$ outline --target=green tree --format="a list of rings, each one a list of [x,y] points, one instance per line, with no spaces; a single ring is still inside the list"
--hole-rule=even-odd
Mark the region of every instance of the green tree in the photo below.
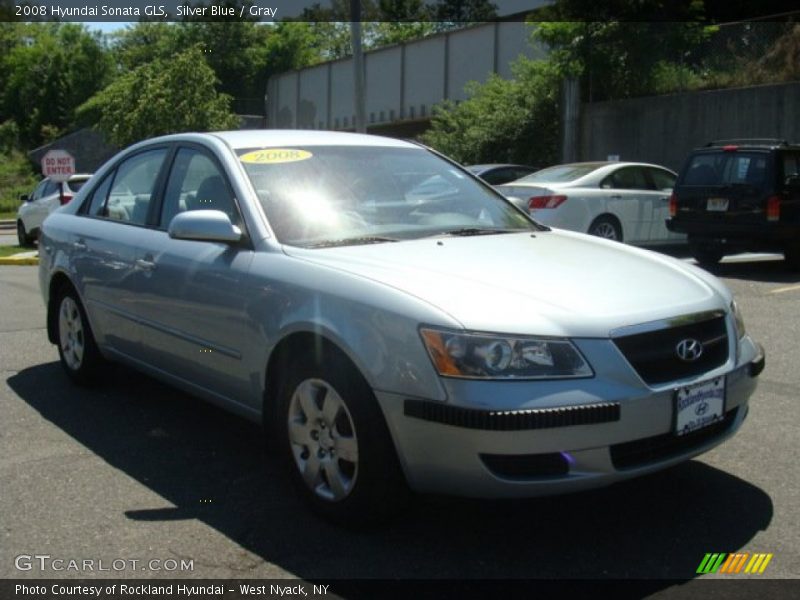
[[[549,63],[521,58],[513,64],[514,78],[508,81],[494,74],[483,84],[472,82],[467,87],[468,99],[457,104],[448,101],[436,107],[430,129],[421,137],[424,142],[465,164],[492,162],[513,162],[541,165],[551,164],[557,161],[559,127],[558,110],[558,73]]]
[[[535,13],[536,25],[532,35],[533,43],[544,43],[550,50],[549,59],[562,74],[581,78],[583,98],[588,101],[623,98],[657,92],[661,86],[659,76],[676,71],[671,67],[688,65],[694,58],[693,52],[716,30],[700,20],[703,10],[703,0],[681,3],[666,3],[661,0],[617,0],[605,3],[591,2],[587,0],[561,0]]]
[[[0,120],[13,119],[18,126],[20,143],[26,146],[37,145],[43,141],[43,132],[59,132],[70,127],[74,121],[76,108],[108,83],[112,73],[112,64],[99,34],[91,33],[81,24],[37,24],[3,24],[3,34],[0,39],[5,51],[0,56]]]
[[[97,123],[98,128],[115,144],[123,146],[157,135],[187,131],[199,131],[234,128],[237,124],[237,119],[230,109],[230,96],[218,93],[215,87],[217,80],[214,72],[205,62],[202,50],[197,47],[192,47],[168,60],[157,59],[121,75],[111,84],[80,107],[80,116],[88,123]]]

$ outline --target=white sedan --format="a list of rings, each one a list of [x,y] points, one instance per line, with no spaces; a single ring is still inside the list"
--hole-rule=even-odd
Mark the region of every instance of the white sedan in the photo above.
[[[505,185],[498,186],[498,190],[542,224],[590,234],[609,239],[636,244],[657,244],[683,242],[686,236],[667,231],[665,221],[669,216],[669,201],[676,176],[671,170],[653,164],[624,162],[584,162],[556,166],[544,169]]]

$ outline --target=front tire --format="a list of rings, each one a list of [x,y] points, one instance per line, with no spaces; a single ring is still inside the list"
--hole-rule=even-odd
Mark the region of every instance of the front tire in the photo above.
[[[99,374],[103,359],[98,349],[84,309],[77,294],[71,286],[65,285],[56,296],[57,342],[58,350],[61,364],[68,376],[76,383],[80,385],[87,385],[95,382]]]
[[[355,528],[383,520],[399,509],[407,497],[408,492],[389,432],[371,388],[351,362],[338,351],[328,348],[309,364],[304,362],[313,352],[303,356],[293,356],[294,363],[279,389],[274,422],[279,452],[296,488],[315,512],[341,525]]]

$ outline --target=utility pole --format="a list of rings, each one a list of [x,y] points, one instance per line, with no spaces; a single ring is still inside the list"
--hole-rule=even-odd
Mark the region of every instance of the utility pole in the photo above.
[[[361,40],[361,0],[350,0],[351,14],[351,41],[353,52],[354,80],[354,95],[355,129],[356,133],[366,133],[365,85],[364,79],[364,63],[363,50]]]

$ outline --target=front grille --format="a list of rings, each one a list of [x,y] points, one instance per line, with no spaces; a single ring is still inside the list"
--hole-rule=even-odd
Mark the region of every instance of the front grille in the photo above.
[[[498,477],[515,480],[558,477],[567,475],[569,471],[569,464],[567,458],[562,453],[549,453],[545,454],[519,455],[497,455],[481,454],[480,458],[489,470]]]
[[[728,357],[728,342],[726,325],[724,315],[706,320],[644,333],[630,335],[612,339],[617,347],[644,381],[649,384],[663,383],[701,374],[723,365]],[[703,352],[697,360],[688,362],[679,358],[676,349],[678,344],[684,339],[694,339],[702,344]]]
[[[687,453],[706,444],[716,438],[721,436],[730,429],[736,417],[738,407],[728,412],[721,421],[685,435],[680,436],[670,433],[613,445],[610,448],[612,463],[616,469],[629,469],[643,466]]]

